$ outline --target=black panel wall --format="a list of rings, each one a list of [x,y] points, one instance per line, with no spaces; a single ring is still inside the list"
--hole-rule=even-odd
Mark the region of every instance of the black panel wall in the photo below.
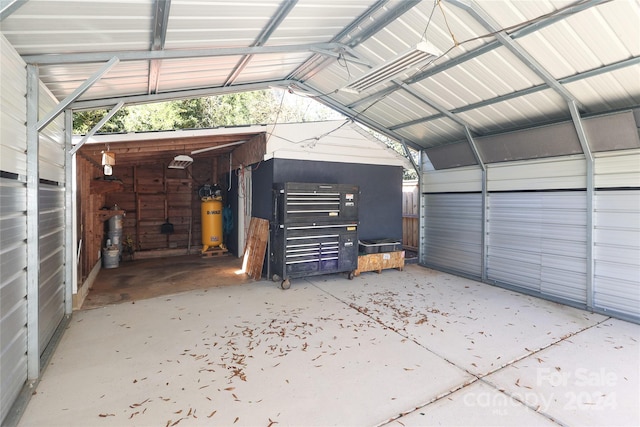
[[[272,159],[261,163],[252,173],[253,190],[252,207],[252,215],[260,218],[271,219],[271,190],[273,182],[304,182],[357,184],[361,190],[359,212],[360,216],[359,239],[363,240],[387,238],[402,241],[402,166],[368,165],[331,162],[322,162],[282,159]]]
[[[223,192],[228,190],[227,196],[223,201],[225,207],[230,206],[232,211],[233,219],[233,228],[230,235],[224,235],[224,241],[227,248],[234,255],[238,256],[238,218],[239,214],[238,197],[238,191],[239,181],[235,170],[231,175],[227,174],[225,183],[220,185],[226,185],[227,187],[223,189]],[[229,190],[229,181],[231,178],[231,185]]]
[[[273,172],[274,160],[272,159],[252,166],[252,216],[255,217],[271,220],[272,213],[271,212],[273,176]]]

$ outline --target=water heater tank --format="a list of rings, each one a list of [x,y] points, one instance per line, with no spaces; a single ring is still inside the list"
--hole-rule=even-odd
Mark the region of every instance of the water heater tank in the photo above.
[[[202,234],[202,253],[206,252],[210,248],[221,247],[223,243],[223,218],[222,211],[223,207],[221,198],[206,197],[202,199],[201,210]]]

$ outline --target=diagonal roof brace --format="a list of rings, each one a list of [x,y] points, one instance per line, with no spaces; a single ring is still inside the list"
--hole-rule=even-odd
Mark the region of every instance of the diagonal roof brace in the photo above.
[[[28,1],[26,0],[0,0],[0,22],[12,14]]]
[[[35,125],[38,132],[45,128],[50,123],[64,110],[106,74],[110,70],[117,64],[119,63],[119,59],[117,57],[113,57],[103,66],[83,83],[66,98],[62,101],[50,112]]]
[[[125,103],[121,101],[111,109],[86,135],[85,134],[82,138],[70,151],[69,154],[74,155],[97,131],[101,129],[104,125],[115,113],[121,109],[124,104]]]
[[[543,80],[547,85],[553,89],[568,102],[574,102],[584,110],[584,106],[580,105],[576,98],[563,86],[534,58],[504,31],[500,30],[500,26],[485,12],[471,0],[448,0],[448,2],[466,11],[490,32],[495,33],[496,39]]]

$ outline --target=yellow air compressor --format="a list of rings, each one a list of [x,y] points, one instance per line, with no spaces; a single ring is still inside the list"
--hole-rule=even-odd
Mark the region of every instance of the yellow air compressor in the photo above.
[[[202,254],[210,248],[220,247],[223,248],[223,216],[222,214],[223,206],[221,197],[202,197],[201,211],[202,233]]]

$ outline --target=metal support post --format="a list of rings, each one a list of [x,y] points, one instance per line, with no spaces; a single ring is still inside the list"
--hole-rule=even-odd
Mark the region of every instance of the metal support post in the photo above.
[[[466,137],[471,149],[478,164],[482,170],[482,185],[481,222],[482,220],[481,229],[481,277],[482,281],[486,281],[487,277],[487,255],[488,251],[487,244],[487,201],[488,197],[487,188],[487,173],[486,166],[481,157],[469,128],[465,126],[464,128]]]
[[[593,309],[594,305],[594,275],[595,271],[594,266],[594,220],[593,216],[594,212],[594,160],[583,125],[576,102],[570,101],[568,104],[576,131],[584,154],[586,163],[586,229],[587,251],[586,255],[587,259],[586,274],[586,304],[588,309]]]
[[[39,186],[39,133],[37,128],[39,104],[39,71],[37,66],[27,64],[27,148],[26,152],[27,162],[27,374],[29,380],[36,380],[40,374],[39,321],[39,202],[38,198]]]
[[[65,113],[65,257],[65,285],[64,289],[65,295],[65,314],[70,315],[73,309],[73,303],[72,298],[77,279],[76,246],[76,226],[75,222],[76,215],[74,199],[75,189],[74,155],[69,152],[72,145],[73,125],[73,115],[72,110],[66,109]]]

